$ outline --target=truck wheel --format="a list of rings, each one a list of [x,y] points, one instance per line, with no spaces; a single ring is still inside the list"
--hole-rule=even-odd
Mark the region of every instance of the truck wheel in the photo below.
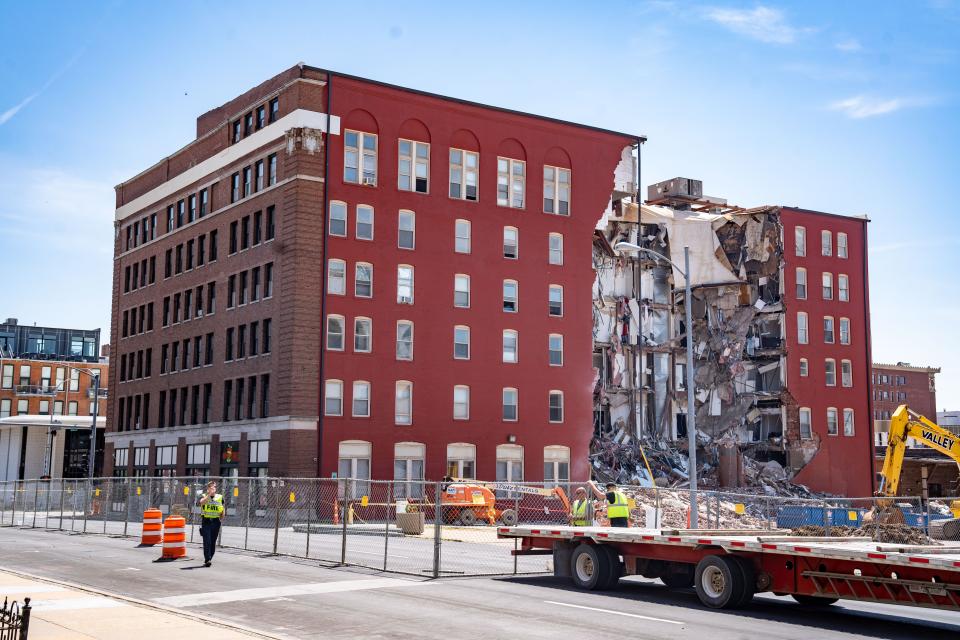
[[[471,509],[464,509],[460,514],[460,520],[463,525],[467,526],[471,526],[477,523],[477,516],[475,512]]]
[[[814,596],[798,594],[791,594],[791,597],[798,603],[805,606],[828,606],[838,602],[839,598]]]
[[[753,565],[747,558],[731,556],[731,558],[741,571],[743,582],[743,594],[734,606],[738,608],[747,606],[751,602],[756,591],[756,573]]]
[[[684,563],[669,563],[666,570],[657,577],[669,588],[688,588],[694,586],[695,576],[695,565]]]
[[[694,584],[698,597],[703,604],[709,607],[719,609],[730,609],[736,607],[744,595],[744,575],[735,559],[728,556],[711,555],[702,559],[697,565]]]
[[[515,526],[518,521],[518,517],[517,512],[512,509],[507,509],[502,512],[501,517],[502,523],[506,526]]]
[[[580,544],[574,551],[571,558],[571,573],[574,584],[581,589],[592,590],[598,590],[606,588],[610,581],[613,568],[608,553],[598,545]]]
[[[613,547],[606,545],[600,545],[599,548],[607,554],[609,558],[611,568],[608,582],[599,588],[606,590],[618,588],[620,578],[624,572],[624,568],[619,555]]]

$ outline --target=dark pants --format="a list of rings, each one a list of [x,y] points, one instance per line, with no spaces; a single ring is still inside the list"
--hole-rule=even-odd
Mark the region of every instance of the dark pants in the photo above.
[[[210,562],[214,555],[217,541],[220,531],[222,521],[218,518],[211,518],[203,517],[200,532],[203,540],[204,558],[204,562]]]
[[[610,519],[610,527],[617,527],[628,528],[628,517],[615,517]]]

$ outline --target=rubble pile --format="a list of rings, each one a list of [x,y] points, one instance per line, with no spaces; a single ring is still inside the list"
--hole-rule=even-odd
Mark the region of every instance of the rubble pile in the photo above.
[[[915,545],[939,545],[940,543],[930,538],[919,529],[911,527],[905,524],[890,524],[868,523],[858,528],[847,526],[833,526],[827,527],[812,525],[808,525],[792,529],[792,535],[820,537],[868,537],[876,542],[885,543]]]

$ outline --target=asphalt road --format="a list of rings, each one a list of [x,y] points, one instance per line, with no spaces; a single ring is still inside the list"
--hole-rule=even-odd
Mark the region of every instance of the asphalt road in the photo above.
[[[295,638],[398,638],[402,639],[497,638],[577,638],[700,639],[721,640],[762,638],[766,640],[881,638],[885,639],[956,638],[960,628],[960,614],[923,609],[854,603],[812,610],[797,605],[787,598],[759,595],[749,609],[732,612],[703,609],[692,590],[670,591],[655,581],[626,578],[617,592],[587,593],[573,589],[568,581],[546,576],[456,578],[428,580],[361,569],[322,567],[315,561],[260,556],[247,552],[218,552],[212,569],[201,568],[197,546],[188,546],[190,559],[167,563],[154,562],[160,552],[154,548],[138,548],[134,540],[39,530],[2,528],[0,532],[0,568],[66,581],[236,622],[265,632]]]

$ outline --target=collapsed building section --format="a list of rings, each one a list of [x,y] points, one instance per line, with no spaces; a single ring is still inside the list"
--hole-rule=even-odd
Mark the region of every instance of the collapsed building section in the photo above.
[[[783,285],[784,250],[779,208],[744,209],[729,205],[723,199],[703,197],[699,181],[680,178],[651,187],[646,205],[626,200],[614,201],[595,231],[594,252],[595,281],[594,296],[595,435],[592,460],[596,476],[622,482],[682,484],[687,474],[685,456],[676,454],[687,437],[686,340],[693,341],[696,426],[699,444],[704,450],[703,485],[728,486],[785,482],[811,458],[810,443],[785,426],[796,411],[786,385]],[[688,249],[693,328],[685,327],[684,248]],[[633,452],[639,443],[646,450],[649,465]]]

